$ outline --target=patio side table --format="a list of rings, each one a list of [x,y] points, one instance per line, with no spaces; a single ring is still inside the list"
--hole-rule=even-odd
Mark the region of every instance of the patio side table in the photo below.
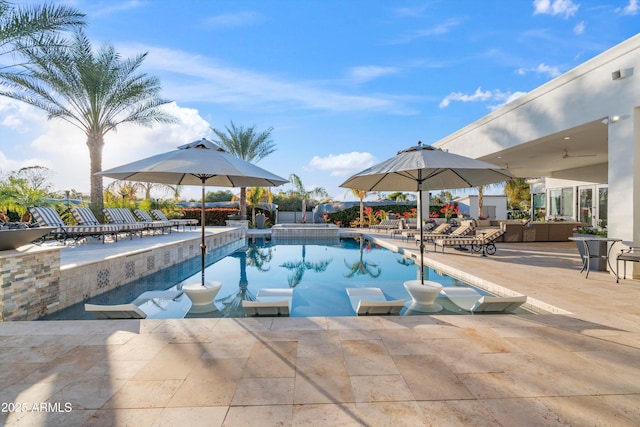
[[[610,263],[610,256],[611,250],[616,242],[621,242],[623,239],[591,235],[585,235],[583,236],[576,236],[570,237],[567,239],[574,241],[578,244],[582,243],[583,251],[581,255],[583,264],[582,268],[579,273],[581,273],[586,270],[586,274],[585,278],[588,278],[590,267],[591,259],[598,258],[605,258],[610,270],[614,271]],[[591,254],[589,246],[589,242],[606,242],[609,246],[606,255],[599,254]]]

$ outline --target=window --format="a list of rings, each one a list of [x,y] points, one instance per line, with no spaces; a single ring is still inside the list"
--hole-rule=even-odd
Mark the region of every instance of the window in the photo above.
[[[604,187],[598,189],[599,196],[598,217],[598,226],[601,228],[607,228],[608,223],[607,219],[608,201],[608,188]]]
[[[573,192],[575,190],[571,187],[565,187],[565,188],[549,190],[549,204],[550,210],[549,215],[553,217],[573,217]]]
[[[534,220],[539,221],[544,221],[546,216],[546,193],[537,193],[533,195],[533,204]]]

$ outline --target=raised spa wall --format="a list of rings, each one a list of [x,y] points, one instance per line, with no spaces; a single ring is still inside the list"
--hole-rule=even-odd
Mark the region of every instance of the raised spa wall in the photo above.
[[[0,321],[13,320],[34,320],[45,314],[57,311],[163,269],[200,255],[200,237],[181,241],[158,247],[137,250],[105,259],[80,265],[64,266],[61,270],[60,255],[61,247],[31,247],[25,251],[10,250],[0,252]],[[214,234],[210,234],[205,237],[208,253],[220,258],[246,246],[246,230],[242,228],[217,229]]]

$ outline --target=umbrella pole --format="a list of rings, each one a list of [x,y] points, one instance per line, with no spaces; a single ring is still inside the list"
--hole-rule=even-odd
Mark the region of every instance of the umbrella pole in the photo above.
[[[201,246],[200,244],[201,252],[201,284],[204,288],[205,284],[205,256],[206,252],[205,235],[205,180],[206,179],[202,178],[202,187],[201,220]]]
[[[424,247],[423,224],[423,216],[424,216],[422,200],[422,191],[421,187],[422,181],[422,172],[420,169],[418,172],[418,200],[420,216],[419,221],[420,250],[420,278],[421,284],[424,284]]]

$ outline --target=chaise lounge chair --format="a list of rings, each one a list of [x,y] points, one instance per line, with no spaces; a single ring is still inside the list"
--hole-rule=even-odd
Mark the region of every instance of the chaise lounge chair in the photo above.
[[[468,236],[474,229],[474,224],[470,221],[463,221],[461,225],[456,228],[456,229],[449,233],[437,233],[433,232],[429,233],[423,233],[423,237],[425,241],[433,241],[438,238],[456,238]],[[419,236],[416,235],[416,245],[420,240]]]
[[[146,225],[138,223],[134,218],[132,222],[130,218],[125,219],[121,212],[122,210],[119,208],[103,208],[103,212],[110,224],[115,225],[122,227],[122,230],[126,230],[130,233],[139,233],[142,238],[143,231],[147,229]],[[128,209],[124,209],[124,210],[128,211]]]
[[[91,237],[102,238],[103,244],[105,235],[111,235],[117,240],[118,227],[107,224],[85,225],[69,226],[63,221],[55,209],[46,207],[34,207],[28,208],[35,221],[42,227],[55,227],[50,233],[56,239],[65,243],[67,239],[74,239],[76,242],[87,237]]]
[[[170,221],[178,230],[181,225],[185,231],[187,224],[192,230],[195,225],[199,224],[197,219],[168,219],[162,211],[158,209],[150,211],[151,215],[157,220],[164,221]]]
[[[260,289],[256,295],[256,301],[251,301],[243,300],[242,305],[243,309],[248,316],[289,316],[291,311],[291,304],[293,293],[293,289],[268,289]]]
[[[399,314],[405,304],[405,299],[389,301],[386,299],[380,288],[347,288],[346,291],[354,311],[358,315],[380,315]]]
[[[155,228],[163,229],[161,231],[168,230],[170,234],[173,222],[166,220],[156,220],[152,218],[150,214],[146,211],[141,209],[135,209],[134,213],[138,220],[144,224],[147,224]]]
[[[515,310],[527,301],[527,296],[503,297],[484,296],[479,293],[473,288],[443,288],[442,293],[450,299],[455,305],[464,310],[472,313],[487,312],[507,312]]]
[[[375,230],[390,230],[397,229],[399,226],[400,220],[396,219],[384,219],[386,220],[382,220],[379,224],[372,225],[368,228]]]
[[[444,234],[448,233],[451,228],[451,225],[447,223],[442,223],[438,225],[434,228],[432,223],[427,223],[424,227],[431,227],[423,230],[422,234],[426,236],[430,234]],[[415,237],[415,235],[420,232],[417,228],[412,230],[408,230],[401,233],[403,238],[407,239],[411,237]]]
[[[72,208],[71,211],[78,224],[81,225],[91,226],[102,225],[95,216],[93,212],[90,208]],[[118,228],[118,233],[122,232],[129,234],[130,238],[132,238],[132,234],[137,231],[125,224],[109,224]],[[114,239],[117,241],[117,232]]]
[[[486,232],[476,236],[450,237],[439,238],[434,240],[434,252],[438,246],[442,247],[442,253],[444,253],[445,246],[456,246],[454,247],[470,246],[472,252],[481,253],[491,255],[495,254],[497,249],[495,245],[495,241],[506,232],[502,228],[500,229],[491,229]]]

